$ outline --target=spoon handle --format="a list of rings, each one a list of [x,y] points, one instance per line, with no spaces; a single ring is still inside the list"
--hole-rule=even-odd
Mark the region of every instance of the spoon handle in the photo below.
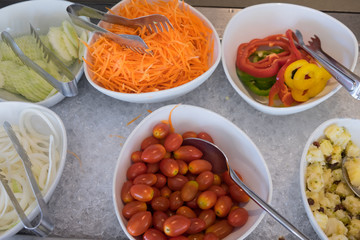
[[[247,193],[250,198],[254,201],[263,209],[267,212],[277,221],[283,226],[300,239],[307,240],[309,239],[287,220],[282,216],[274,209],[267,203],[245,185],[240,179],[237,175],[232,168],[229,167],[229,172],[231,177],[236,183],[239,186]]]

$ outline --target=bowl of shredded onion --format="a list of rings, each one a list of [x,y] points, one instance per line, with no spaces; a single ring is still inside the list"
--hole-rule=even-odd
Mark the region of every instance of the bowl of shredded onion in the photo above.
[[[19,203],[30,220],[35,218],[39,212],[31,187],[21,160],[13,146],[3,127],[4,121],[8,121],[12,126],[29,157],[32,164],[32,170],[37,182],[46,202],[48,202],[56,187],[62,174],[66,158],[67,148],[67,140],[66,131],[62,121],[57,114],[47,108],[33,103],[17,102],[0,102],[0,167]],[[3,186],[0,183],[0,239],[5,239],[15,234],[22,229],[23,226]]]

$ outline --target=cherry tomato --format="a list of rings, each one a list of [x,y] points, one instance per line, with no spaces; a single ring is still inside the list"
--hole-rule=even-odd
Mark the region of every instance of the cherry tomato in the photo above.
[[[158,173],[156,173],[157,181],[154,186],[155,187],[160,189],[164,186],[166,185],[166,181],[167,181],[166,177],[162,174]]]
[[[179,175],[179,174],[175,176],[167,179],[168,180],[167,184],[169,188],[173,191],[180,191],[186,182],[188,182],[188,178],[182,175]]]
[[[193,209],[197,209],[198,207],[197,203],[197,199],[201,192],[198,191],[195,196],[191,201],[187,201],[186,203],[186,207],[187,206]]]
[[[133,184],[143,184],[151,186],[155,184],[157,182],[157,178],[155,174],[151,173],[146,173],[144,174],[139,175],[133,180]]]
[[[170,158],[166,158],[161,160],[159,165],[160,169],[160,170],[165,176],[169,177],[173,177],[177,175],[179,171],[179,166],[175,159]]]
[[[198,217],[203,220],[205,221],[206,227],[207,228],[215,223],[216,217],[216,215],[213,209],[209,209],[201,211]]]
[[[204,230],[205,230],[206,226],[206,225],[205,221],[199,218],[191,218],[191,223],[189,228],[186,233],[191,234],[195,234],[199,233]]]
[[[139,201],[146,202],[152,200],[152,199],[154,195],[154,189],[151,187],[147,185],[141,184],[138,184],[131,186],[130,190],[131,196],[135,199]]]
[[[172,237],[178,236],[184,233],[189,229],[191,222],[189,218],[179,215],[173,215],[165,220],[163,230],[166,235]]]
[[[152,136],[150,136],[146,138],[142,141],[141,146],[141,150],[143,150],[149,146],[153,144],[157,144],[161,142],[160,141],[154,137]]]
[[[226,171],[222,174],[222,178],[225,183],[229,186],[236,184],[231,178],[230,175],[228,171]],[[235,170],[235,172],[240,179],[241,180],[243,181],[243,179],[241,175]]]
[[[133,163],[128,169],[126,175],[129,180],[133,180],[136,176],[143,174],[147,172],[147,167],[145,163],[141,162],[136,162],[138,163]]]
[[[152,216],[150,212],[148,211],[142,211],[133,215],[130,219],[127,224],[127,231],[133,236],[138,236],[144,233],[150,226],[152,222]]]
[[[158,139],[163,139],[168,135],[170,131],[170,127],[169,124],[161,122],[157,124],[154,127],[152,132],[154,137]]]
[[[172,152],[176,150],[182,145],[183,139],[181,135],[177,133],[171,133],[165,138],[164,145],[165,148],[167,150],[165,151]]]
[[[226,184],[224,183],[219,186],[224,189],[225,193],[228,194],[229,192],[229,186]]]
[[[238,202],[248,202],[250,200],[249,196],[245,193],[243,189],[237,185],[232,185],[230,186],[229,187],[229,191],[231,198]]]
[[[216,202],[217,198],[217,196],[215,192],[207,190],[207,191],[202,192],[198,197],[197,199],[197,203],[199,207],[199,208],[204,209],[208,209],[214,206]]]
[[[213,139],[212,138],[208,133],[204,132],[200,132],[197,134],[197,138],[203,139],[212,143],[214,143]]]
[[[133,201],[124,205],[122,212],[123,216],[127,219],[131,218],[134,214],[138,212],[145,211],[147,210],[147,204],[143,202],[137,201]]]
[[[180,191],[176,191],[172,193],[171,194],[169,198],[169,204],[170,202],[169,209],[173,211],[175,211],[176,210],[183,205],[184,202],[181,197],[181,193]]]
[[[194,234],[188,235],[188,240],[203,240],[204,236],[204,234],[202,233],[196,233],[198,234]]]
[[[221,178],[218,174],[214,174],[214,178],[213,185],[220,185],[221,183]]]
[[[153,210],[158,211],[164,211],[168,210],[170,204],[169,203],[169,199],[165,197],[161,196],[160,196],[153,198],[151,201],[151,206]]]
[[[182,146],[180,147],[176,150],[173,153],[175,159],[180,159],[185,161],[186,162],[192,161],[193,160],[200,159],[202,156],[203,155],[201,151],[195,147],[187,145],[186,146]]]
[[[244,225],[247,222],[248,218],[248,213],[246,209],[242,208],[237,208],[231,211],[230,212],[227,218],[229,224],[235,227],[240,227]]]
[[[188,167],[189,171],[193,174],[199,174],[205,171],[210,171],[212,170],[212,166],[211,163],[206,160],[200,159],[196,160],[194,160],[189,163]]]
[[[182,206],[180,207],[176,210],[176,214],[179,215],[186,216],[184,217],[191,218],[195,218],[197,216],[195,212],[190,208],[186,206]]]
[[[230,211],[231,208],[233,204],[232,199],[228,196],[223,196],[219,197],[214,207],[215,214],[219,217],[223,217],[227,216]]]
[[[185,175],[186,173],[187,175],[188,170],[188,166],[186,162],[182,160],[176,160],[179,166],[179,174]]]
[[[128,203],[134,200],[135,199],[131,196],[130,189],[132,186],[133,185],[131,181],[125,181],[123,185],[121,191],[121,195],[120,193],[121,198],[124,203]]]
[[[173,237],[169,238],[169,240],[190,240],[188,238],[182,235],[181,236]]]
[[[169,198],[172,192],[170,188],[168,186],[164,186],[163,189],[162,187],[160,191],[161,195],[162,196],[168,198]]]
[[[158,188],[154,187],[152,187],[154,191],[154,193],[153,198],[161,196],[160,190]]]
[[[141,157],[142,151],[136,151],[132,153],[131,155],[131,159],[135,164],[135,162],[139,162],[141,161]]]
[[[196,178],[196,182],[198,182],[199,186],[199,190],[202,191],[206,190],[207,189],[213,184],[214,180],[214,174],[210,171],[203,171],[205,172],[201,172]]]
[[[155,162],[157,163],[147,163],[147,173],[157,173],[159,169],[159,162]]]
[[[217,197],[223,196],[227,194],[226,193],[224,189],[220,186],[214,185],[213,185],[207,190],[214,191],[216,193]]]
[[[159,211],[155,211],[153,214],[153,227],[161,231],[163,231],[163,225],[165,221],[168,217],[168,216],[165,212]]]
[[[216,234],[212,232],[208,232],[210,233],[206,233],[204,236],[204,239],[202,240],[219,240],[219,239],[216,235]]]
[[[197,137],[197,133],[192,131],[188,131],[182,134],[183,139],[190,138],[196,138]]]
[[[143,240],[167,240],[167,237],[160,231],[156,229],[152,228],[149,229],[145,232],[143,236]]]
[[[193,180],[185,183],[181,190],[181,198],[185,201],[190,201],[194,199],[198,191],[199,187],[199,185],[197,181],[193,181]]]
[[[159,144],[153,144],[144,149],[141,156],[141,160],[147,163],[154,163],[158,162],[162,159],[164,158],[166,151],[163,145]]]
[[[219,220],[221,221],[217,222],[206,229],[205,233],[213,232],[217,237],[221,239],[226,237],[228,235],[233,231],[233,227],[226,221],[228,220]]]

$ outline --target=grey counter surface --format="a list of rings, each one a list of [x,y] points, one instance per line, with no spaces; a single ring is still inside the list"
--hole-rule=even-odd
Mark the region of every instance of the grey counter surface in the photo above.
[[[50,239],[65,238],[106,239],[126,239],[126,235],[122,230],[115,215],[112,197],[112,187],[113,175],[118,156],[127,137],[140,121],[149,114],[147,110],[155,110],[165,105],[178,103],[194,105],[209,109],[223,116],[231,121],[246,133],[259,148],[268,166],[273,181],[273,192],[272,205],[285,217],[312,239],[318,239],[307,218],[300,195],[299,174],[300,158],[307,139],[315,128],[327,119],[348,117],[355,118],[360,118],[360,102],[355,100],[342,89],[328,100],[309,110],[296,114],[284,116],[274,116],[265,114],[256,110],[246,103],[235,91],[227,80],[222,67],[221,62],[213,75],[203,84],[198,88],[184,96],[166,102],[150,104],[138,104],[119,101],[100,93],[89,84],[84,75],[79,84],[79,93],[77,97],[65,99],[51,109],[59,115],[63,121],[68,135],[68,150],[76,154],[79,158],[68,152],[67,160],[62,177],[49,203],[50,213],[54,217],[55,229]],[[246,239],[252,240],[263,239],[277,239],[282,236],[286,239],[295,239],[287,230],[270,217],[266,215],[259,225]],[[210,8],[199,8],[213,23],[221,35],[228,20],[237,10]],[[336,14],[334,16],[348,26],[360,40],[360,14]],[[34,239],[36,238],[19,234],[10,239]],[[130,125],[126,124],[141,113],[141,117]],[[360,74],[359,60],[356,73]]]

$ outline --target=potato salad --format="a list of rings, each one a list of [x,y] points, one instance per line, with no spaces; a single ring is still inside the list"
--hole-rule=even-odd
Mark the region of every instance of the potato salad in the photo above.
[[[360,239],[360,198],[356,197],[347,185],[343,177],[341,167],[343,157],[348,157],[349,164],[347,167],[350,180],[353,183],[360,183],[360,148],[351,141],[351,134],[343,127],[334,124],[326,128],[324,132],[324,137],[310,145],[306,158],[308,165],[306,171],[306,195],[311,209],[317,222],[329,239]]]

